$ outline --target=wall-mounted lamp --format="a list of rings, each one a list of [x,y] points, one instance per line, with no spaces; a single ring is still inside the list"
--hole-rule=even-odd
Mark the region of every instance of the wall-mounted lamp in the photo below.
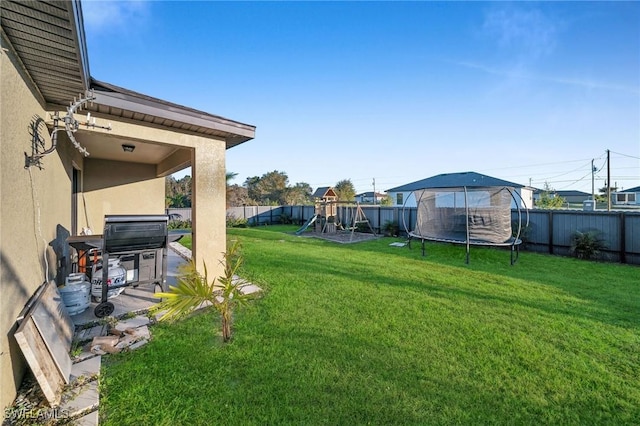
[[[122,148],[124,152],[128,152],[130,153],[134,151],[136,147],[134,146],[136,145],[128,144],[122,144]]]

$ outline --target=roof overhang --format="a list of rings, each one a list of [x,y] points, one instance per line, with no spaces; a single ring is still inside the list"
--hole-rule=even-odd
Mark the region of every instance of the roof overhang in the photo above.
[[[139,124],[157,126],[225,141],[227,149],[255,138],[255,126],[241,123],[148,96],[92,79],[90,75],[80,0],[50,1],[29,1],[1,0],[1,13],[2,41],[15,52],[19,62],[44,107],[50,110],[65,108],[76,98],[82,96],[91,89],[96,99],[83,109],[99,114],[103,118],[132,120]]]
[[[90,78],[81,6],[79,0],[59,1],[52,2],[3,0],[0,4],[0,12],[3,42],[8,44],[15,51],[24,70],[30,78],[43,102],[67,106],[71,100],[88,89]]]
[[[92,79],[91,84],[91,89],[95,98],[93,105],[89,104],[86,109],[93,112],[117,118],[122,118],[170,128],[174,130],[193,133],[225,140],[227,149],[252,139],[255,137],[255,126],[245,124],[165,101]]]

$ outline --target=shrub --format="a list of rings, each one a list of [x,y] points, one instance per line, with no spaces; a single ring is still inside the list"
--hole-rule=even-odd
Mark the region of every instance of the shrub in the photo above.
[[[522,223],[521,226],[519,238],[525,244],[530,241],[531,234],[533,233],[533,224],[529,223],[530,224]],[[513,220],[512,225],[512,236],[515,238],[517,234],[518,226],[518,222]]]
[[[187,219],[188,220],[170,220],[168,223],[168,229],[190,229],[192,228],[192,224],[191,220]]]
[[[246,228],[248,225],[248,220],[244,218],[238,218],[234,216],[230,215],[226,215],[226,226],[232,228]]]
[[[292,224],[293,222],[293,221],[292,217],[288,214],[283,212],[280,216],[280,223],[283,224]]]
[[[602,250],[606,249],[606,244],[601,237],[602,233],[596,230],[586,231],[587,232],[575,231],[571,237],[571,241],[570,252],[574,254],[577,258],[584,259],[591,259],[599,255]]]
[[[384,222],[383,229],[385,235],[390,236],[398,236],[399,227],[398,226],[394,221],[388,220]]]

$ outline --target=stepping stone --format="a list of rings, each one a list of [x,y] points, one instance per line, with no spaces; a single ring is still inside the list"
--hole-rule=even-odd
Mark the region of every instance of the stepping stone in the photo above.
[[[63,412],[70,417],[74,417],[84,412],[98,407],[99,401],[98,381],[93,381],[80,387],[67,390],[63,395],[63,402],[60,407]]]
[[[129,350],[133,350],[138,349],[138,348],[143,346],[148,343],[148,341],[147,339],[143,339],[133,344],[129,347]]]
[[[247,284],[240,287],[240,292],[245,295],[256,293],[261,291],[261,288],[254,284],[248,284],[250,283]]]
[[[73,383],[80,377],[89,377],[101,374],[100,373],[101,361],[101,356],[96,356],[72,365],[70,381]]]
[[[76,339],[80,341],[90,340],[95,337],[102,336],[107,334],[107,329],[106,325],[98,325],[87,329],[81,330],[76,334]]]
[[[79,363],[88,359],[96,356],[96,354],[95,354],[90,351],[90,346],[92,345],[88,344],[90,345],[84,345],[83,348],[82,352],[80,354],[73,358],[73,362],[75,363]]]
[[[147,340],[151,338],[151,334],[148,327],[147,326],[143,326],[136,329],[134,336],[136,336],[138,340],[139,339],[147,339]]]
[[[96,410],[92,412],[72,421],[73,426],[74,425],[81,426],[97,426],[99,423],[99,414],[98,410]]]
[[[117,330],[124,331],[128,328],[136,328],[150,324],[150,319],[145,316],[139,315],[131,319],[123,320],[118,322],[115,327]]]

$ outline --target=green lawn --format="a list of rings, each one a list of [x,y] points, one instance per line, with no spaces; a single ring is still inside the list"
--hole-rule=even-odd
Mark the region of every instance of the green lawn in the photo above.
[[[221,344],[218,321],[214,313],[199,314],[178,323],[153,326],[153,341],[135,352],[105,357],[101,380],[101,424],[205,425],[322,424],[330,425],[391,424],[640,424],[640,268],[522,252],[517,265],[509,266],[509,251],[472,248],[470,265],[464,265],[464,246],[428,244],[428,256],[423,258],[419,249],[390,247],[391,238],[349,245],[343,245],[287,234],[296,227],[275,226],[228,230],[229,238],[241,240],[245,257],[244,276],[264,288],[264,296],[236,314],[234,340],[229,344]]]

